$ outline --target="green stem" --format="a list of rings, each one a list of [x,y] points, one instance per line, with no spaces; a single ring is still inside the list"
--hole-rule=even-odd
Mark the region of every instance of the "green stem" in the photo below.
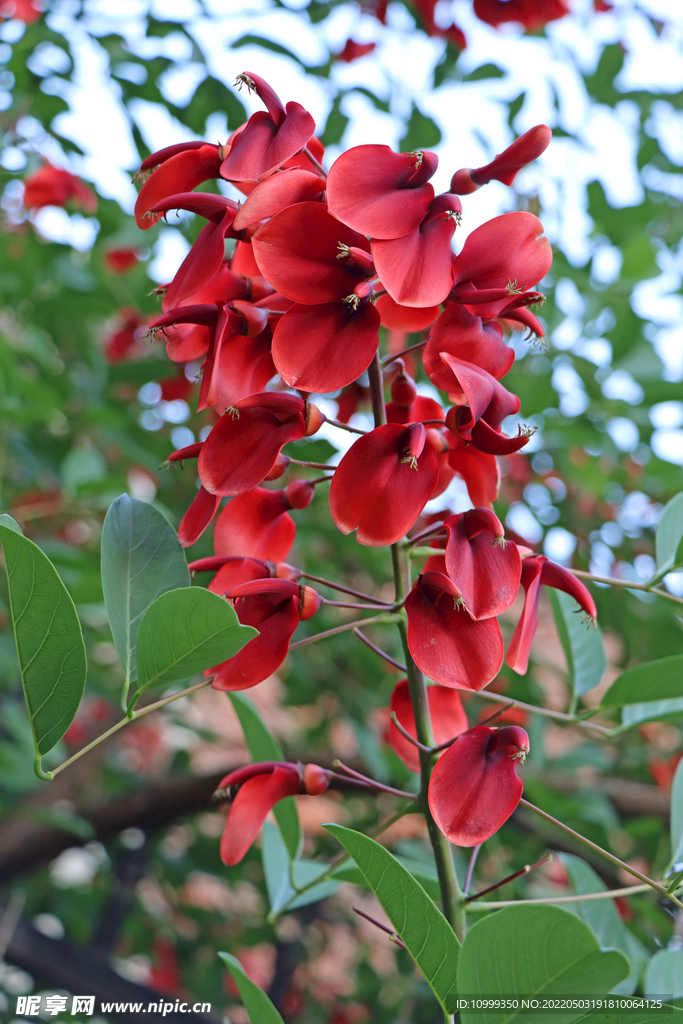
[[[630,874],[638,878],[644,883],[662,894],[683,909],[683,903],[672,894],[668,893],[666,888],[657,882],[651,879],[604,849],[553,817],[546,812],[522,798],[519,803],[526,807],[556,826]]]
[[[401,618],[400,613],[383,613],[378,615],[362,619],[352,621],[303,639],[294,643],[290,644],[289,649],[292,650],[346,631],[355,629],[360,626],[366,626],[371,624],[388,623],[394,622]]]
[[[594,582],[623,588],[631,590],[638,590],[655,594],[677,603],[683,604],[683,598],[668,592],[652,585],[652,581],[645,583],[640,583],[632,581],[615,578],[599,576],[583,570],[571,569],[570,571],[575,575],[579,577],[591,580]]]
[[[60,772],[129,723],[151,712],[210,685],[213,680],[213,677],[146,706],[121,720],[69,758],[51,772],[38,775],[49,782]]]

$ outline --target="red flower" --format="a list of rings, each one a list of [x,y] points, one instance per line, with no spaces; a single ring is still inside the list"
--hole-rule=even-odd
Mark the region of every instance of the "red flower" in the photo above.
[[[31,0],[6,0],[0,7],[0,19],[11,18],[24,22],[26,24],[32,24],[40,18],[44,11],[35,7]]]
[[[291,394],[274,392],[262,392],[240,400],[221,417],[202,446],[198,466],[200,479],[211,493],[226,495],[239,495],[261,483],[273,467],[281,448],[290,441],[298,440],[315,432],[324,420],[318,408]]]
[[[431,326],[439,315],[439,305],[428,307],[421,307],[405,306],[398,303],[388,294],[383,294],[377,299],[376,306],[381,318],[381,325],[390,330],[396,330],[410,332],[417,332]]]
[[[181,521],[178,531],[178,536],[182,546],[187,547],[195,543],[210,524],[218,508],[221,499],[219,495],[210,494],[204,487],[200,486],[196,495]]]
[[[458,403],[446,414],[446,424],[451,432],[481,451],[493,455],[504,455],[518,450],[528,442],[530,434],[519,432],[517,436],[511,438],[501,432],[502,421],[509,415],[517,413],[520,407],[519,398],[506,390],[497,380],[485,371],[470,363],[456,359],[445,353],[441,353],[442,362],[452,371],[450,398]]]
[[[287,511],[292,508],[285,490],[272,491],[261,487],[256,487],[251,490],[232,499],[221,513],[217,521],[214,534],[214,549],[217,555],[244,555],[273,562],[283,561],[288,555],[294,541],[296,532],[295,523]],[[310,500],[313,496],[314,488],[310,485]]]
[[[475,191],[492,180],[497,180],[511,186],[518,172],[526,165],[539,157],[545,150],[551,141],[552,135],[551,129],[544,125],[538,125],[525,133],[517,139],[505,150],[486,165],[477,169],[463,168],[455,172],[451,181],[450,191],[458,195],[466,195]]]
[[[357,529],[356,540],[362,544],[376,546],[394,543],[406,534],[431,496],[437,477],[437,455],[432,445],[426,442],[426,430],[420,423],[406,427],[398,424],[388,424],[376,428],[355,442],[344,456],[335,471],[330,490],[330,510],[335,524],[345,534]]]
[[[526,673],[531,646],[538,622],[539,593],[541,584],[561,590],[570,595],[592,620],[596,619],[597,613],[594,601],[587,589],[570,571],[562,566],[550,561],[545,556],[533,556],[522,559],[521,584],[525,591],[525,603],[523,611],[514,633],[507,653],[506,662],[512,669],[522,675]]]
[[[234,604],[240,623],[259,629],[259,635],[253,638],[239,653],[206,673],[208,675],[215,674],[212,685],[213,689],[230,691],[241,690],[256,685],[277,670],[287,655],[290,639],[300,620],[309,618],[320,608],[321,598],[309,587],[302,587],[290,580],[266,578],[238,584],[229,590],[226,596]],[[217,583],[214,579],[211,589],[215,592]]]
[[[363,145],[348,150],[339,157],[330,169],[327,181],[327,196],[330,212],[342,222],[357,231],[376,239],[398,238],[419,228],[428,213],[434,197],[434,189],[428,182],[438,166],[438,158],[431,152],[396,154],[386,145]]]
[[[375,239],[372,244],[372,254],[377,271],[385,288],[396,302],[406,306],[420,307],[437,305],[445,299],[450,290],[453,278],[453,265],[454,257],[451,242],[462,208],[459,198],[444,193],[434,199],[420,225],[404,236],[385,240]]]
[[[419,576],[405,603],[408,620],[408,642],[412,656],[419,667],[426,675],[441,685],[478,691],[484,688],[497,674],[503,663],[503,642],[497,619],[473,620],[465,609],[457,587],[449,578],[437,572],[428,572]]]
[[[523,764],[530,747],[526,731],[518,726],[507,726],[499,729],[483,726],[477,726],[460,735],[437,762],[429,784],[429,806],[437,825],[449,841],[459,846],[470,847],[485,841],[501,827],[518,805],[524,785],[517,775],[517,763]]]
[[[465,482],[470,500],[475,507],[491,507],[497,499],[500,482],[500,470],[496,456],[482,452],[451,434],[447,439],[449,444],[448,461],[452,469],[460,475]]]
[[[336,57],[336,59],[345,62],[350,63],[374,51],[377,45],[373,42],[365,43],[359,43],[351,38],[348,38],[343,49]]]
[[[475,619],[487,619],[500,614],[512,604],[518,592],[521,572],[521,559],[515,543],[505,543],[503,526],[493,512],[486,508],[477,508],[457,515],[449,516],[443,524],[449,535],[445,553],[445,560],[448,576],[457,588],[468,612]]]
[[[139,174],[144,177],[146,171],[152,171],[151,175],[144,184],[137,198],[134,211],[137,226],[143,230],[152,227],[162,214],[150,215],[151,208],[170,196],[189,192],[205,181],[218,177],[221,163],[221,147],[197,141],[177,144],[165,148],[149,156],[142,162]]]
[[[65,207],[70,200],[77,206],[89,213],[94,213],[97,208],[97,199],[93,191],[78,178],[65,169],[57,168],[46,162],[43,166],[28,176],[24,181],[24,206],[28,209],[38,209],[48,206],[56,206]]]
[[[220,174],[228,180],[237,181],[258,180],[263,175],[279,167],[302,150],[310,140],[315,130],[315,122],[309,113],[298,103],[290,102],[284,107],[272,88],[260,77],[251,73],[241,73],[237,79],[238,86],[246,85],[248,90],[256,92],[268,109],[252,115],[246,125],[234,133],[227,147],[227,154],[220,167]]]
[[[459,735],[468,728],[468,721],[459,696],[453,689],[436,685],[427,687],[427,696],[435,745],[439,745]],[[391,709],[396,715],[399,722],[413,737],[417,738],[416,727],[407,679],[398,682],[391,695]],[[420,771],[419,749],[412,744],[399,732],[394,723],[390,721],[388,732],[388,740],[394,751],[407,767],[416,773]]]
[[[220,853],[223,863],[230,866],[237,864],[243,858],[259,832],[269,812],[280,799],[302,793],[318,795],[328,788],[331,772],[312,764],[305,765],[280,762],[266,762],[249,765],[228,774],[221,782],[217,791],[218,795],[223,795],[234,787],[239,787],[232,801],[220,847]]]
[[[123,274],[136,265],[140,258],[140,252],[137,248],[131,247],[120,247],[107,250],[104,256],[104,261],[107,269],[116,274]]]
[[[481,20],[495,27],[508,22],[519,22],[529,31],[534,32],[544,27],[548,22],[559,19],[570,13],[570,9],[567,0],[474,0],[474,13]]]
[[[425,371],[434,385],[442,390],[449,391],[453,389],[454,378],[453,371],[442,355],[448,355],[465,362],[473,364],[499,380],[508,372],[514,361],[514,351],[506,345],[500,325],[492,320],[485,321],[470,312],[467,307],[457,303],[451,303],[438,318],[431,329],[428,341],[423,352],[423,363]]]
[[[134,354],[140,354],[143,349],[141,342],[147,331],[147,322],[136,309],[124,308],[119,311],[120,322],[118,326],[105,337],[104,344],[104,353],[106,361],[111,364],[124,361]]]
[[[286,170],[282,170],[261,182],[253,189],[235,217],[234,226],[236,230],[241,230],[275,215],[293,205],[319,200],[325,191],[325,181],[320,175],[308,170],[293,168]]]

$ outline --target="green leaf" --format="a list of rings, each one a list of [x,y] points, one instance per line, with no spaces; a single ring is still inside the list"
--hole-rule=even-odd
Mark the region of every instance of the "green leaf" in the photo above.
[[[661,577],[677,565],[683,563],[683,491],[669,501],[664,508],[657,524],[655,537],[656,549],[657,577]]]
[[[408,152],[426,149],[431,149],[439,144],[442,137],[440,129],[434,121],[425,115],[414,105],[406,128],[406,135],[400,140],[399,147],[401,151]]]
[[[434,900],[440,899],[440,888],[435,865],[407,857],[394,855],[397,862],[407,869],[413,877],[417,879],[430,897]],[[354,861],[345,861],[334,873],[334,878],[343,881],[350,882],[359,886],[369,888],[369,885],[364,876]]]
[[[683,697],[683,655],[676,655],[633,666],[619,675],[602,699],[601,707],[606,708]]]
[[[635,991],[642,968],[648,959],[649,953],[632,933],[628,931],[617,911],[613,899],[600,899],[568,904],[563,908],[578,915],[591,929],[603,950],[615,949],[621,951],[631,963],[630,975],[614,988],[615,993],[629,995]],[[581,894],[607,891],[607,888],[592,867],[579,857],[568,854],[561,854],[561,859],[567,869],[574,893]]]
[[[0,525],[4,526],[12,530],[21,536],[23,536],[23,532],[17,522],[8,514],[2,514],[0,517]]]
[[[232,703],[241,725],[246,743],[255,761],[284,761],[284,755],[277,741],[272,735],[254,704],[241,692],[229,692],[228,696]],[[300,851],[302,838],[296,801],[295,797],[286,797],[275,805],[273,811],[291,860],[296,860]]]
[[[290,870],[296,887],[304,887],[328,870],[328,865],[307,860],[297,860],[292,863],[280,831],[273,823],[266,821],[263,826],[261,852],[266,883],[271,911],[269,919],[273,919],[285,905],[289,904],[288,909],[294,909],[323,899],[338,889],[341,879],[327,879],[316,886],[313,886],[297,897],[295,888],[291,885]]]
[[[110,505],[103,527],[101,556],[102,582],[105,602],[115,645],[127,684],[138,679],[135,650],[139,624],[144,614],[155,599],[165,592],[190,585],[190,576],[185,556],[175,531],[163,515],[150,504],[122,495]]]
[[[421,970],[445,1012],[453,1013],[457,1010],[456,975],[460,944],[451,926],[421,886],[405,867],[400,864],[392,854],[372,839],[360,833],[336,824],[329,824],[324,827],[337,838],[354,860],[391,921],[398,935]]]
[[[676,950],[659,950],[651,959],[646,970],[644,982],[644,991],[646,995],[659,996],[666,995],[678,999],[683,998],[683,949]]]
[[[142,616],[136,646],[139,692],[154,686],[165,684],[209,669],[234,656],[259,632],[252,627],[241,625],[233,608],[226,600],[202,588],[192,587],[173,590],[158,597]]]
[[[86,653],[81,628],[73,601],[50,560],[34,543],[23,536],[16,525],[6,523],[10,517],[3,516],[0,531],[8,578],[10,607],[22,683],[36,751],[36,773],[43,777],[39,757],[52,749],[68,728],[74,718],[84,691],[87,673]]]
[[[582,616],[577,613],[577,604],[570,595],[552,588],[546,588],[558,633],[564,652],[567,663],[569,677],[575,694],[581,695],[591,690],[600,683],[606,668],[606,659],[601,631],[582,621]]]
[[[670,832],[672,855],[672,865],[682,865],[683,859],[683,758],[678,765],[674,777],[671,794],[671,805]]]
[[[547,905],[508,907],[477,922],[468,932],[462,947],[458,969],[458,993],[463,997],[480,995],[513,997],[518,996],[587,995],[607,993],[629,974],[629,964],[619,951],[601,952],[596,938],[580,918],[563,909]],[[513,1021],[532,1024],[540,1019],[537,1011],[525,1011],[517,1010],[493,1010],[475,1013],[463,1010],[461,1014],[462,1024],[502,1024]],[[553,1024],[568,1024],[582,1016],[583,1010],[552,1014]]]
[[[283,1019],[264,991],[247,976],[238,960],[230,954],[225,952],[219,952],[218,955],[228,968],[238,988],[244,1004],[250,1018],[251,1024],[284,1024]]]
[[[621,719],[624,726],[632,727],[643,722],[664,720],[672,721],[683,717],[683,697],[678,699],[666,700],[626,705],[622,709]]]

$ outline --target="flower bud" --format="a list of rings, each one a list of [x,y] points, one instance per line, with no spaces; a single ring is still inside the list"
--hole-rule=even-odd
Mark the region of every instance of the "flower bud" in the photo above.
[[[331,775],[330,771],[314,764],[308,764],[304,767],[303,778],[303,782],[305,793],[312,796],[320,795],[328,789]]]
[[[271,470],[264,479],[267,480],[272,480],[279,479],[287,469],[291,462],[291,460],[289,456],[279,453]]]
[[[311,587],[305,586],[301,588],[299,616],[301,622],[310,618],[319,610],[322,603],[322,597]]]
[[[417,395],[417,388],[414,380],[404,373],[399,373],[394,379],[391,386],[391,396],[392,400],[396,405],[406,408],[412,404]]]
[[[304,436],[310,436],[316,433],[326,420],[326,417],[318,407],[311,403],[307,403],[305,413],[306,430]]]
[[[296,480],[289,484],[285,489],[285,498],[290,509],[302,509],[307,507],[311,502],[315,493],[315,486],[310,480]]]

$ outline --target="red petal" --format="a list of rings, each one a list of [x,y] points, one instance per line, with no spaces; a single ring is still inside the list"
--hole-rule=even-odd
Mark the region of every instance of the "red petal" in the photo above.
[[[370,248],[366,238],[345,226],[329,214],[324,204],[307,202],[288,207],[277,214],[253,236],[252,245],[261,273],[277,291],[296,302],[315,304],[343,298],[351,293],[357,283],[367,277],[367,273],[349,258],[339,259],[343,254],[339,244],[369,252]]]
[[[193,545],[199,538],[211,522],[221,500],[219,495],[211,494],[201,485],[198,492],[181,521],[178,531],[178,536],[182,546],[187,547]]]
[[[396,302],[409,307],[427,307],[437,305],[445,299],[452,287],[454,254],[451,245],[455,224],[454,219],[441,215],[400,238],[373,241],[372,252],[377,272],[386,290]]]
[[[285,500],[284,491],[272,491],[259,487],[232,499],[223,510],[216,523],[214,534],[214,549],[217,555],[242,555],[274,562],[285,561],[295,539],[296,529],[294,521],[287,513],[288,504]]]
[[[521,573],[521,560],[516,545],[511,543],[501,545],[496,541],[503,538],[503,528],[496,516],[486,508],[478,508],[467,512],[448,517],[443,523],[448,533],[445,559],[448,575],[458,588],[470,615],[476,619],[487,619],[500,614],[512,604],[518,592]]]
[[[468,728],[468,721],[459,696],[454,689],[434,685],[426,688],[434,741],[438,745],[460,734]],[[407,680],[403,680],[395,686],[391,698],[391,710],[395,712],[399,722],[413,737],[417,738],[415,721]],[[409,742],[399,731],[394,724],[390,721],[388,736],[389,742],[397,755],[410,770],[420,772],[419,752],[417,747]]]
[[[220,162],[217,145],[205,144],[197,148],[186,148],[172,155],[159,164],[140,190],[135,206],[135,218],[138,227],[144,229],[151,227],[159,219],[145,216],[153,206],[172,195],[191,191],[203,182],[219,176]]]
[[[381,239],[398,238],[418,228],[427,213],[434,196],[434,189],[422,175],[416,176],[416,155],[411,153],[396,154],[386,145],[363,145],[351,149],[342,154],[331,167],[327,181],[327,197],[330,210],[339,220],[365,235]],[[432,174],[436,167],[431,154],[423,154],[423,164]]]
[[[229,234],[234,214],[228,212],[219,223],[210,222],[204,226],[191,249],[176,273],[168,289],[165,299],[169,306],[175,306],[210,282],[222,267],[225,249],[225,237]]]
[[[448,840],[456,845],[470,847],[485,841],[501,827],[518,805],[524,785],[517,775],[518,751],[529,751],[528,736],[521,727],[513,726],[496,729],[484,726],[477,726],[462,734],[438,761],[431,778],[429,788],[429,806],[435,821]]]
[[[257,775],[242,784],[230,808],[220,846],[221,860],[227,865],[235,865],[243,858],[258,834],[270,810],[280,799],[298,794],[301,782],[296,766],[275,766],[271,772]]]
[[[381,325],[391,330],[399,330],[411,333],[423,330],[433,324],[439,313],[439,305],[423,308],[399,305],[388,293],[379,297],[375,305],[381,317]]]
[[[448,452],[448,460],[451,467],[462,477],[466,484],[470,501],[477,507],[491,507],[498,498],[498,492],[500,481],[500,470],[496,457],[479,452],[475,447],[463,445]]]
[[[334,474],[330,490],[330,509],[334,522],[344,534],[357,529],[357,541],[362,544],[376,546],[394,543],[406,534],[417,518],[431,495],[437,478],[437,460],[434,448],[426,443],[417,461],[417,471],[413,469],[406,453],[410,440],[409,428],[395,423],[378,427],[354,443],[344,456]]]
[[[272,217],[289,206],[319,199],[325,189],[325,180],[313,172],[294,168],[271,176],[259,184],[253,191],[239,210],[235,218],[234,225],[235,230],[241,230],[253,224]]]
[[[208,587],[211,592],[224,596],[228,591],[242,583],[257,579],[266,579],[271,575],[266,562],[246,557],[231,557],[223,556],[222,558],[204,559],[190,565],[191,571],[210,571],[215,568],[219,569]],[[217,562],[223,563],[219,566],[215,566]]]
[[[257,595],[237,599],[235,608],[240,622],[258,629],[259,635],[246,644],[242,651],[206,674],[216,673],[212,686],[216,690],[237,691],[256,685],[277,670],[287,655],[290,637],[299,624],[298,601],[292,597],[280,599],[265,595]]]
[[[465,610],[455,606],[459,596],[457,588],[448,578],[438,573],[430,572],[418,578],[405,603],[408,620],[408,641],[413,658],[425,674],[442,685],[472,690],[481,690],[496,676],[503,662],[503,641],[497,620],[493,618],[478,621],[472,620]]]
[[[337,301],[311,306],[295,304],[280,319],[274,332],[272,351],[274,363],[282,377],[290,386],[308,392],[324,393],[333,391],[352,383],[367,369],[377,350],[379,339],[379,315],[371,303],[364,303],[356,310],[346,303]]]
[[[523,610],[512,637],[506,656],[506,663],[516,672],[524,676],[527,670],[531,646],[538,623],[538,609],[540,590],[542,565],[541,556],[522,559],[522,568],[521,583],[525,591],[525,602]]]
[[[449,368],[441,358],[441,352],[447,353],[455,358],[475,365],[499,380],[508,372],[514,361],[514,351],[505,344],[500,326],[496,323],[484,323],[481,318],[472,314],[461,304],[453,303],[442,313],[431,330],[428,342],[423,352],[423,362],[425,371],[435,385],[443,390],[451,391],[452,379]]]
[[[220,174],[228,180],[235,181],[257,180],[266,173],[279,167],[305,147],[313,135],[316,126],[312,116],[297,102],[289,102],[286,106],[286,116],[278,128],[270,114],[262,111],[253,114],[243,129],[233,137],[228,155],[221,165]]]

